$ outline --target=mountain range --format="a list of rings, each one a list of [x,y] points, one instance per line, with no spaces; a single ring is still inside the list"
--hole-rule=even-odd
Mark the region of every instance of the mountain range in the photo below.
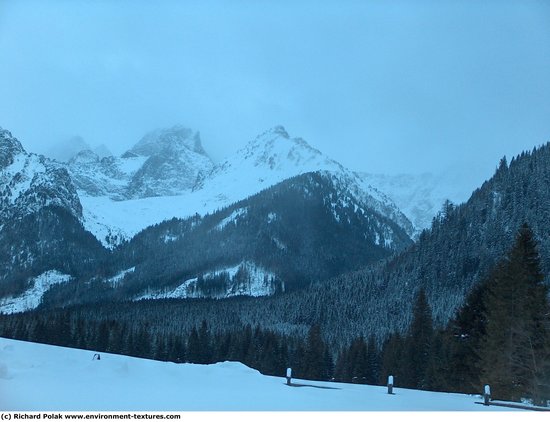
[[[509,163],[503,158],[494,176],[474,192],[466,203],[456,205],[447,200],[434,216],[434,203],[443,198],[441,185],[429,175],[386,177],[350,171],[299,138],[293,138],[280,126],[267,130],[223,162],[214,164],[202,147],[199,133],[179,127],[151,132],[120,157],[99,157],[91,151],[81,151],[66,164],[27,152],[7,130],[0,131],[0,216],[0,264],[7,270],[0,274],[0,312],[9,313],[32,309],[95,305],[85,312],[110,316],[115,301],[117,317],[138,320],[146,315],[154,322],[159,308],[181,328],[189,329],[203,318],[222,331],[232,324],[255,323],[279,331],[306,330],[314,321],[323,325],[327,337],[341,346],[361,332],[383,338],[391,332],[404,330],[410,323],[412,298],[421,287],[426,291],[437,324],[445,324],[463,302],[465,297],[509,248],[520,225],[527,221],[539,242],[544,274],[550,269],[549,216],[550,145],[517,156]],[[202,299],[181,308],[179,299]],[[211,302],[203,298],[230,299]]]
[[[215,165],[203,148],[199,133],[181,126],[149,132],[133,147],[119,157],[99,155],[88,149],[81,150],[65,162],[26,152],[19,141],[6,130],[1,131],[2,161],[0,171],[3,189],[1,195],[0,259],[7,270],[0,279],[0,308],[5,312],[35,308],[47,291],[53,304],[76,303],[109,298],[220,297],[273,294],[277,291],[298,289],[327,278],[368,265],[406,248],[419,231],[389,197],[371,185],[367,176],[349,170],[312,147],[302,139],[290,137],[283,127],[277,126],[261,134],[227,159]]]

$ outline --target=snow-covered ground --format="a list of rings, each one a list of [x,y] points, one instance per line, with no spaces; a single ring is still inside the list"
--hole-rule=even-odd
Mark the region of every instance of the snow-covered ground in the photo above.
[[[225,411],[327,411],[464,411],[511,410],[497,407],[487,407],[474,403],[481,399],[476,396],[418,391],[394,388],[395,395],[388,395],[384,387],[351,384],[296,381],[311,386],[295,387],[286,386],[284,377],[265,376],[239,363],[227,362],[210,365],[175,364],[101,353],[101,360],[93,360],[94,351],[64,348],[0,338],[0,410],[25,411],[100,411],[192,411],[196,410]]]

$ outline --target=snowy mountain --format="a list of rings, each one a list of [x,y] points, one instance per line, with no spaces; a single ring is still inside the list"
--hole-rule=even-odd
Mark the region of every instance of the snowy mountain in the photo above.
[[[87,163],[75,163],[70,167],[71,174],[82,191],[80,196],[83,204],[85,227],[107,246],[113,247],[118,242],[130,238],[147,227],[172,218],[186,218],[197,213],[201,215],[220,209],[291,177],[313,171],[326,171],[331,173],[345,189],[349,189],[363,203],[391,219],[399,225],[411,236],[415,230],[412,224],[391,200],[378,190],[372,187],[360,177],[324,155],[299,138],[291,138],[281,125],[261,134],[232,156],[213,167],[202,149],[198,135],[187,129],[178,129],[175,136],[171,131],[157,131],[145,137],[132,149],[119,159],[101,160],[100,165],[108,166],[110,170],[97,171],[98,165],[97,159],[90,167]],[[178,166],[161,164],[170,156],[161,151],[171,151],[175,147],[167,147],[175,138],[177,146],[176,150],[185,152],[179,155],[193,162],[193,177],[188,177],[188,183],[178,182],[169,174]],[[145,162],[141,154],[153,154]],[[122,162],[127,164],[126,171],[122,170]],[[182,189],[173,189],[179,185]]]
[[[65,281],[97,264],[97,257],[103,253],[101,245],[82,227],[82,207],[75,187],[66,168],[60,163],[35,154],[27,153],[18,140],[5,130],[0,130],[0,269],[0,288],[0,308],[17,311],[36,307],[40,301],[41,294],[59,279]]]
[[[176,195],[191,190],[203,175],[211,170],[213,163],[202,147],[199,133],[180,126],[175,126],[169,129],[153,131],[140,140],[140,141],[122,157],[147,157],[146,161],[133,176],[128,189],[128,198],[142,198],[152,196],[163,196]]]
[[[512,409],[478,404],[480,396],[401,389],[397,385],[393,395],[387,395],[387,387],[301,380],[294,380],[301,388],[287,387],[285,377],[266,376],[238,362],[224,362],[210,365],[178,364],[105,353],[100,354],[100,360],[93,360],[95,352],[6,339],[0,337],[0,408],[5,411],[302,411],[492,411]]]
[[[4,222],[14,218],[20,219],[27,215],[34,213],[47,206],[57,206],[67,209],[75,217],[79,219],[82,217],[82,208],[76,190],[66,169],[60,164],[41,156],[26,152],[19,141],[8,131],[0,128],[0,231]]]
[[[154,131],[146,135],[132,148],[120,157],[102,157],[88,149],[80,151],[69,162],[69,171],[81,195],[87,197],[102,197],[115,201],[156,196],[172,196],[191,190],[202,174],[211,170],[213,163],[202,148],[199,134],[181,126],[175,126],[169,129]]]
[[[291,138],[280,125],[260,135],[231,157],[214,166],[202,148],[199,134],[180,126],[151,132],[120,157],[100,157],[90,150],[81,151],[65,166],[43,157],[25,153],[20,143],[11,136],[4,136],[5,168],[0,175],[6,184],[1,211],[8,218],[28,219],[6,229],[2,234],[5,241],[0,244],[0,259],[10,265],[9,279],[0,287],[1,307],[6,313],[36,307],[50,290],[56,290],[54,303],[63,304],[98,299],[104,290],[74,293],[72,284],[100,280],[113,288],[115,296],[123,300],[144,298],[227,297],[238,295],[270,295],[289,286],[296,288],[373,263],[408,246],[414,228],[391,200],[353,173],[298,138]],[[110,256],[90,238],[90,232],[105,246],[113,247],[131,239],[142,230],[147,242],[136,240]],[[167,224],[175,218],[191,218],[201,229],[177,223]],[[154,238],[147,234],[165,220],[167,231]],[[59,273],[60,283],[43,284],[44,274]],[[42,230],[46,221],[58,230]],[[120,252],[133,259],[119,259]],[[55,208],[39,212],[46,205]],[[288,227],[301,227],[297,233]],[[17,237],[16,230],[27,235]]]
[[[472,193],[469,189],[465,188],[463,183],[459,183],[456,176],[449,173],[436,175],[430,173],[416,174],[384,175],[380,174],[358,173],[359,177],[366,183],[374,187],[389,197],[412,223],[415,228],[414,239],[418,236],[422,230],[430,227],[433,219],[442,208],[443,203],[448,200],[455,204],[459,204],[466,201]]]

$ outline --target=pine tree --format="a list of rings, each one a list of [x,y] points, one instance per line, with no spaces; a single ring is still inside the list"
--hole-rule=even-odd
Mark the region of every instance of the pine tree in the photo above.
[[[353,341],[350,347],[348,355],[349,374],[352,382],[364,384],[367,383],[368,369],[368,356],[367,345],[363,336],[361,336]]]
[[[207,322],[204,319],[199,330],[198,335],[200,354],[200,358],[197,363],[207,364],[212,363],[212,356],[210,334]]]
[[[380,357],[378,348],[377,348],[375,339],[373,335],[371,335],[368,340],[367,353],[366,383],[372,385],[378,384],[379,374],[379,361]]]
[[[382,359],[379,382],[382,386],[386,384],[388,376],[390,375],[394,376],[396,385],[405,386],[405,362],[406,358],[405,353],[405,341],[399,333],[394,333],[385,341],[382,351]]]
[[[448,379],[449,387],[454,391],[472,394],[479,392],[482,386],[480,378],[481,368],[480,344],[486,333],[485,308],[485,297],[487,290],[487,278],[470,291],[465,303],[454,318],[449,324],[446,335],[446,340],[449,350],[449,358]]]
[[[304,372],[304,377],[313,380],[327,380],[329,375],[326,361],[326,346],[321,334],[321,330],[320,326],[316,324],[311,327],[308,334],[307,344],[305,353]]]
[[[549,338],[549,309],[547,297],[547,289],[543,283],[544,277],[540,268],[540,261],[532,231],[525,223],[520,229],[513,247],[504,260],[500,263],[487,285],[488,292],[485,303],[486,335],[481,346],[482,366],[482,381],[491,385],[493,394],[497,398],[516,401],[525,398],[531,398],[537,403],[543,403],[543,398],[548,398],[548,359],[547,350]]]
[[[427,370],[429,365],[433,336],[433,325],[431,309],[428,303],[425,291],[422,287],[418,292],[413,309],[413,320],[410,327],[406,343],[407,347],[406,355],[408,358],[405,364],[407,369],[405,372],[405,385],[414,388],[424,389],[428,388],[426,377]]]
[[[197,329],[193,327],[189,336],[187,344],[187,361],[190,363],[202,363],[202,353],[201,346]]]

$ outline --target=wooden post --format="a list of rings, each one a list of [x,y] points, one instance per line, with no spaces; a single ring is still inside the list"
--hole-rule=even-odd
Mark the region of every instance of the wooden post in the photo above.
[[[292,369],[287,367],[286,374],[287,385],[291,385]]]
[[[483,396],[484,400],[484,405],[488,406],[490,402],[491,398],[491,392],[490,387],[489,385],[485,385],[484,388],[484,392]]]
[[[394,380],[392,375],[389,375],[388,377],[388,381],[387,385],[388,389],[388,394],[393,394],[393,388]]]

